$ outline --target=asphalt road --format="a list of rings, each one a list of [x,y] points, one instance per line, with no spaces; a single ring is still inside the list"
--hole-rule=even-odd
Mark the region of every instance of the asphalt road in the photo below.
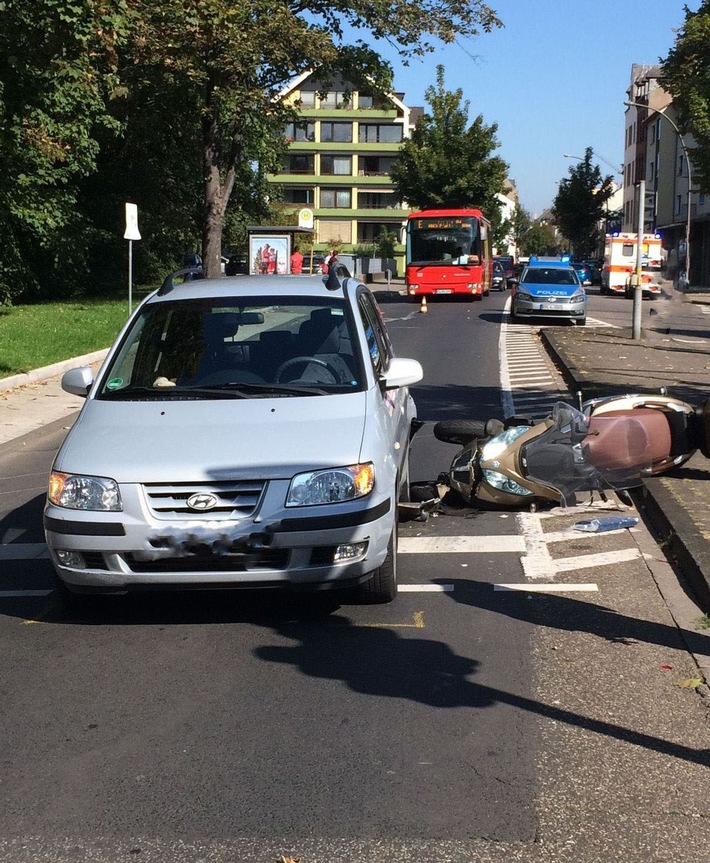
[[[61,421],[0,448],[0,536],[25,552],[0,561],[1,714],[0,861],[241,861],[259,863],[290,855],[308,863],[402,861],[590,861],[707,860],[709,778],[707,712],[688,682],[696,671],[657,587],[652,565],[668,573],[661,553],[643,529],[598,537],[570,531],[579,514],[486,512],[449,508],[435,519],[402,524],[400,574],[403,590],[391,606],[363,607],[257,592],[144,598],[112,605],[89,618],[69,619],[51,595],[51,569],[42,553],[40,519],[47,471],[68,423]],[[427,315],[395,294],[378,293],[397,351],[421,359],[426,377],[414,390],[422,419],[500,415],[505,295],[493,295],[480,303],[430,303]],[[428,423],[415,440],[411,479],[430,482],[447,467],[454,448],[435,441]],[[548,361],[550,381],[535,377],[534,394],[559,387]],[[523,402],[531,390],[522,380],[508,395]],[[534,338],[522,365],[535,362]],[[559,590],[538,593],[551,580]]]

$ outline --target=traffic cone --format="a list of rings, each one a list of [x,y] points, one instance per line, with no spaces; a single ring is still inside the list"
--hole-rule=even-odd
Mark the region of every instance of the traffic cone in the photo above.
[[[421,313],[426,313],[428,310],[427,305],[427,301],[425,296],[423,296],[421,301],[420,312]]]

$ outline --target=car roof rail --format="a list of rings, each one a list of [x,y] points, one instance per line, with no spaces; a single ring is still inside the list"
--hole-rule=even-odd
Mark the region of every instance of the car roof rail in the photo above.
[[[197,280],[205,278],[204,270],[200,267],[190,267],[181,269],[173,272],[166,276],[160,288],[157,293],[158,296],[163,296],[171,292],[175,286],[175,279],[182,276],[184,281],[184,277],[191,273],[193,279]]]

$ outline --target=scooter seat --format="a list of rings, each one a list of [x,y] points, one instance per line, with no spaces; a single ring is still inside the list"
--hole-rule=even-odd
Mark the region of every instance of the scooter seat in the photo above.
[[[649,408],[637,408],[631,410],[606,413],[590,417],[588,433],[583,442],[588,461],[601,471],[627,470],[634,468],[642,471],[667,458],[671,452],[672,442],[671,431],[668,420],[663,412]]]

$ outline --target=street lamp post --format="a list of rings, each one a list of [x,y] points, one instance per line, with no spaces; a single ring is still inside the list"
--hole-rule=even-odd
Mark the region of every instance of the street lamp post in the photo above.
[[[593,148],[589,148],[592,153],[612,168],[616,174],[623,176],[623,171],[619,170],[619,166],[616,166],[612,163],[596,152]],[[576,159],[583,162],[585,158],[566,153],[562,153],[563,157],[566,158]]]
[[[692,192],[691,165],[688,151],[683,136],[675,122],[662,111],[651,107],[643,103],[632,101],[625,101],[624,105],[645,109],[654,113],[658,114],[669,122],[675,131],[683,151],[687,167],[688,175],[687,208],[685,235],[686,242],[684,284],[686,288],[690,283],[690,242],[691,220],[691,204]]]

